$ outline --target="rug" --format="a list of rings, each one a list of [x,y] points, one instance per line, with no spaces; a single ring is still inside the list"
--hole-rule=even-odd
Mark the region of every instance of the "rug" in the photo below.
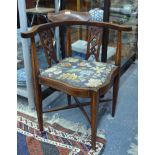
[[[36,118],[21,112],[17,112],[17,154],[20,155],[99,155],[104,150],[106,142],[105,137],[102,133],[98,134],[97,138],[96,147],[97,147],[96,151],[92,150],[91,147],[91,138],[90,134],[85,134],[78,132],[76,132],[68,128],[64,125],[62,123],[56,122],[48,123],[50,122],[44,122],[44,128],[45,132],[41,133],[38,128],[37,120]],[[74,126],[74,122],[72,125]]]

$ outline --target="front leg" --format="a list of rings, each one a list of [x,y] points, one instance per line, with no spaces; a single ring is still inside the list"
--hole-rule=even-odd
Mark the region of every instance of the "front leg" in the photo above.
[[[96,150],[96,144],[97,130],[97,117],[98,107],[99,101],[99,97],[98,93],[94,92],[95,93],[92,93],[90,106],[91,114],[91,137],[92,149],[95,150]]]
[[[42,106],[42,98],[41,85],[38,83],[36,83],[34,89],[34,91],[35,105],[37,113],[38,123],[40,132],[41,131],[43,131],[43,121]]]

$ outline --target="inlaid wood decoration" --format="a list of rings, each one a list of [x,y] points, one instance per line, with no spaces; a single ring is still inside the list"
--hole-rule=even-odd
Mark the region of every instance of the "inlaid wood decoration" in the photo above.
[[[98,61],[99,57],[100,48],[102,41],[102,35],[103,29],[95,27],[90,27],[88,33],[89,31],[88,41],[86,58],[90,61],[94,61],[94,60]]]
[[[41,43],[44,49],[46,59],[49,66],[50,68],[52,61],[57,62],[56,53],[55,55],[54,47],[53,43],[54,45],[54,37],[53,33],[51,29],[48,29],[48,30],[41,32],[39,32],[39,36],[40,36]]]

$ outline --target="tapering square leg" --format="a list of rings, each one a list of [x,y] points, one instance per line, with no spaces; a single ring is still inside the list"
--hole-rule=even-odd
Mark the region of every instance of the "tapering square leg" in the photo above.
[[[91,99],[90,109],[91,111],[91,135],[92,149],[95,150],[96,150],[96,143],[97,129],[97,114],[98,110],[99,96],[97,93],[93,93]]]
[[[42,106],[42,96],[41,89],[41,85],[38,84],[36,87],[35,91],[34,89],[35,95],[34,93],[35,97],[35,103],[37,114],[38,119],[38,123],[40,131],[43,131],[43,121]]]
[[[115,115],[116,107],[118,94],[119,82],[119,76],[116,76],[114,80],[113,87],[113,95],[112,108],[112,117],[116,116]]]

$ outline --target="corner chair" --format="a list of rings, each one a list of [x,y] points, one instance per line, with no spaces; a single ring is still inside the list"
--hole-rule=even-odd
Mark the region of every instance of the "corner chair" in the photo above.
[[[116,105],[118,93],[120,73],[121,55],[121,39],[122,31],[130,31],[133,29],[131,27],[119,25],[111,23],[105,22],[79,21],[59,21],[54,23],[48,23],[35,26],[30,30],[21,34],[23,38],[31,38],[31,51],[33,83],[35,104],[38,118],[38,122],[40,131],[43,131],[43,113],[52,112],[60,110],[69,109],[79,107],[84,114],[87,119],[90,123],[91,129],[91,139],[92,149],[96,150],[97,114],[100,101],[100,97],[102,96],[113,86],[112,112],[113,118],[116,110]],[[102,42],[102,33],[103,28],[110,29],[117,31],[117,45],[115,59],[115,64],[104,63],[102,62],[98,62],[99,50],[100,46]],[[71,37],[68,35],[71,35],[71,28],[76,25],[83,25],[87,27],[89,32],[86,57],[86,61],[79,58],[72,57],[71,48]],[[68,100],[68,105],[66,105],[45,111],[43,111],[42,106],[42,98],[41,85],[45,85],[52,88],[63,92],[67,94]],[[66,58],[58,61],[54,49],[53,44],[54,38],[53,29],[56,27],[60,27],[65,25],[67,29],[66,52]],[[42,71],[40,71],[38,62],[36,46],[35,45],[35,34],[39,34],[45,53],[48,65],[48,68]],[[80,103],[77,97],[86,98],[90,98],[90,102]],[[89,118],[83,107],[90,105],[90,110],[91,114]],[[71,104],[71,95],[75,100],[77,104]],[[89,59],[93,55],[96,61],[89,61]]]

